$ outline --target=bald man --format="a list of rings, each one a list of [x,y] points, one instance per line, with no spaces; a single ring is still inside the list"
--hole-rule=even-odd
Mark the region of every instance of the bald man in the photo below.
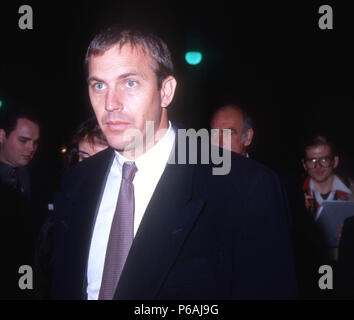
[[[213,132],[211,142],[215,145],[231,150],[231,151],[248,157],[247,148],[251,145],[254,134],[254,131],[252,125],[252,121],[248,114],[240,107],[236,105],[227,105],[218,109],[214,114],[211,121],[211,129],[219,129],[219,132]],[[231,129],[231,142],[230,146],[223,142],[223,129]]]

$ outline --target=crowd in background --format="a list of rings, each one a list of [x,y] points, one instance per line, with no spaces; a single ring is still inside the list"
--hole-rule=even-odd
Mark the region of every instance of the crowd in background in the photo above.
[[[40,139],[40,120],[31,110],[22,109],[2,114],[1,129],[0,169],[3,221],[2,244],[7,263],[3,264],[4,272],[10,275],[7,279],[11,284],[19,278],[17,265],[27,264],[35,267],[35,290],[29,291],[17,289],[3,292],[3,299],[50,299],[50,284],[47,277],[50,272],[51,232],[51,217],[53,197],[59,186],[58,181],[53,183],[55,175],[43,177],[36,168],[31,168],[31,160],[35,155]],[[324,200],[344,200],[353,201],[353,183],[349,177],[339,175],[336,170],[339,166],[340,155],[336,152],[335,143],[325,136],[315,135],[303,147],[303,155],[301,159],[305,174],[297,179],[279,174],[286,190],[289,203],[291,219],[291,231],[298,278],[299,299],[330,299],[346,297],[352,298],[350,288],[346,290],[321,290],[318,286],[319,275],[318,270],[321,265],[330,265],[335,271],[335,289],[348,283],[343,278],[353,275],[348,266],[352,258],[348,257],[348,248],[342,253],[345,264],[341,262],[342,255],[338,255],[338,247],[332,248],[327,246],[316,223],[316,213]],[[211,144],[223,146],[223,139],[229,137],[231,142],[228,148],[233,152],[252,158],[252,154],[248,151],[255,133],[252,119],[247,110],[238,105],[230,104],[217,109],[210,119]],[[105,137],[100,129],[95,116],[80,123],[65,148],[61,150],[62,164],[61,172],[108,147]],[[350,247],[350,227],[346,227],[345,237],[349,238],[343,246]],[[342,236],[343,227],[338,232],[338,239]],[[338,259],[341,264],[338,271]],[[222,129],[229,129],[226,133]]]
[[[90,42],[85,59],[90,100],[95,116],[81,122],[61,150],[61,166],[52,170],[35,160],[42,136],[40,115],[33,113],[25,104],[6,108],[0,115],[0,160],[1,232],[0,244],[3,257],[0,273],[5,276],[0,298],[5,299],[46,299],[59,298],[110,299],[123,297],[200,298],[285,298],[317,299],[354,298],[353,222],[354,210],[346,217],[343,212],[353,209],[354,181],[340,172],[340,159],[345,156],[337,151],[336,142],[328,135],[319,132],[305,139],[299,159],[293,159],[303,167],[303,175],[295,176],[263,163],[253,153],[253,140],[262,134],[254,124],[253,118],[245,106],[235,103],[224,104],[210,115],[210,143],[230,151],[232,166],[229,176],[212,176],[201,164],[169,166],[168,159],[179,149],[174,124],[169,121],[167,108],[173,100],[177,83],[169,50],[166,44],[154,35],[140,31],[113,26],[99,34]],[[131,136],[123,134],[131,127],[144,131],[146,141],[130,143]],[[34,277],[22,283],[19,267],[32,265]],[[153,289],[161,275],[156,270],[169,273],[157,296]],[[326,275],[327,287],[320,286],[322,266],[329,266],[334,276]],[[152,120],[155,126],[152,139],[145,120]],[[138,152],[140,146],[144,152],[137,157],[128,151]],[[331,237],[324,231],[323,224],[332,230]],[[335,212],[329,213],[329,204],[334,205]],[[127,227],[117,231],[121,225]]]

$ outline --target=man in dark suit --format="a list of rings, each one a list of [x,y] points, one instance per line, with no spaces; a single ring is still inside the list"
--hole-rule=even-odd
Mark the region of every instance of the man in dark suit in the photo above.
[[[9,110],[1,112],[0,117],[0,194],[1,202],[0,206],[1,218],[0,247],[0,251],[2,255],[2,260],[0,271],[3,276],[2,285],[2,290],[0,294],[0,299],[30,299],[34,290],[23,290],[19,286],[18,282],[20,277],[19,268],[24,265],[28,265],[33,266],[33,257],[36,235],[36,229],[39,212],[35,212],[34,207],[35,191],[28,166],[36,152],[40,135],[40,130],[39,121],[35,114],[28,110],[13,108]]]
[[[183,143],[183,131],[177,131],[168,120],[167,109],[173,98],[177,82],[173,75],[173,67],[169,51],[165,43],[154,35],[134,30],[121,30],[117,27],[112,27],[96,36],[89,46],[86,57],[90,99],[100,126],[106,137],[110,147],[69,169],[63,180],[62,189],[54,202],[55,220],[53,238],[53,273],[52,292],[55,299],[289,299],[296,297],[295,277],[288,221],[288,209],[279,180],[273,172],[252,160],[228,153],[228,162],[224,158],[226,168],[215,168],[212,163],[205,164],[205,157],[213,158],[216,149],[203,149],[199,144]],[[123,218],[132,208],[134,216],[133,222],[122,222],[133,236],[119,274],[112,276],[111,269],[117,269],[122,257],[111,258],[117,250],[110,249],[117,238],[115,221]],[[107,298],[107,289],[115,280],[116,284]]]

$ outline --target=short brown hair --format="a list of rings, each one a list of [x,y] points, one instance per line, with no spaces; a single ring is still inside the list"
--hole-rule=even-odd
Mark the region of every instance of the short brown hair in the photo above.
[[[40,127],[40,123],[41,121],[39,115],[39,113],[33,109],[24,107],[16,108],[16,106],[10,106],[13,108],[8,108],[3,111],[0,115],[0,128],[4,130],[6,134],[7,138],[11,133],[12,131],[16,130],[19,118],[20,119],[26,119],[34,123],[39,127]]]
[[[306,157],[306,151],[310,148],[316,147],[319,146],[326,145],[330,148],[331,154],[331,156],[337,156],[338,154],[336,147],[332,139],[323,135],[313,135],[305,142],[303,152],[302,158],[305,159]]]
[[[147,31],[141,30],[134,28],[127,29],[119,25],[113,25],[96,35],[90,43],[85,56],[85,68],[88,75],[88,66],[92,55],[96,56],[103,54],[117,44],[121,49],[125,44],[129,44],[133,47],[139,46],[144,52],[148,52],[155,64],[153,67],[157,77],[158,87],[160,89],[163,81],[167,76],[175,74],[170,52],[165,42],[155,35]]]
[[[108,143],[99,125],[95,116],[93,116],[81,123],[80,123],[69,144],[67,153],[65,153],[65,159],[64,157],[65,166],[68,167],[75,163],[77,163],[79,159],[79,144],[85,140],[92,146],[93,146],[97,143],[108,146]]]

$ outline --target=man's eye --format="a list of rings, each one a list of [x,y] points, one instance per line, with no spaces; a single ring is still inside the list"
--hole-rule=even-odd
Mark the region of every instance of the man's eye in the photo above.
[[[137,81],[129,80],[126,82],[126,86],[129,88],[133,88],[137,85]]]
[[[223,129],[223,135],[227,136],[231,136],[232,134],[232,129],[226,128],[228,129]]]
[[[95,83],[94,86],[95,89],[100,91],[106,88],[106,86],[102,83]]]

